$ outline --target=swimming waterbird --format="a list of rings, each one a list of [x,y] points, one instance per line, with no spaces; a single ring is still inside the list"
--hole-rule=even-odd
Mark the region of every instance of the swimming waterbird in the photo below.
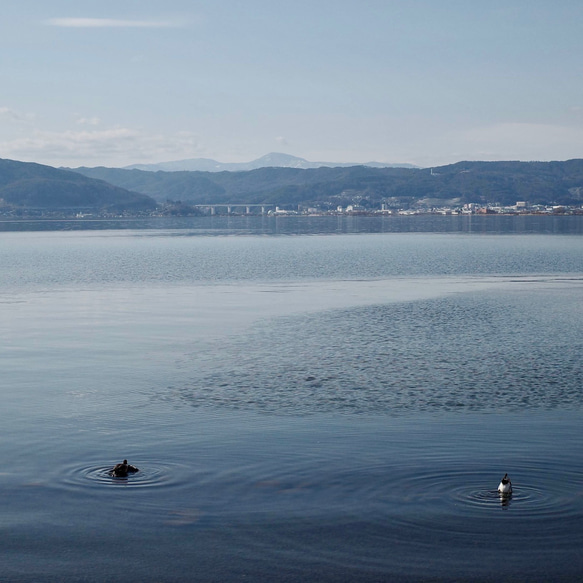
[[[512,493],[512,485],[510,479],[508,478],[508,474],[505,474],[500,483],[498,487],[498,493],[508,495]]]
[[[123,463],[117,463],[111,471],[111,475],[117,477],[127,477],[131,473],[135,473],[139,471],[139,469],[132,465],[128,464],[128,460],[124,458]]]

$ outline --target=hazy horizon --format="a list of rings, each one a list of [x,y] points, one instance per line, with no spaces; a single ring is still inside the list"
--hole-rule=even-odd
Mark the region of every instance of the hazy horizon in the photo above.
[[[214,5],[174,0],[161,4],[149,0],[81,6],[66,0],[47,3],[33,0],[6,6],[1,23],[3,91],[0,100],[0,157],[58,166],[127,166],[207,157],[224,163],[248,162],[275,151],[317,162],[358,163],[373,162],[435,166],[466,160],[551,161],[583,157],[583,78],[581,71],[583,4],[570,0],[562,2],[513,0],[480,5],[454,0],[436,3],[429,0],[383,1],[298,2],[292,6],[255,0],[242,4],[230,1]]]

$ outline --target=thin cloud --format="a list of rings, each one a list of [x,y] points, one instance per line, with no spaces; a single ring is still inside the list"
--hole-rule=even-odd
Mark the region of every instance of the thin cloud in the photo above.
[[[49,26],[72,28],[172,28],[181,26],[175,22],[165,21],[155,21],[133,20],[98,18],[84,18],[67,17],[63,18],[51,18],[44,23]]]
[[[5,106],[0,106],[0,118],[4,118],[14,122],[30,122],[35,118],[34,114],[28,113],[22,113]]]
[[[78,117],[77,121],[76,119],[76,124],[81,125],[98,126],[101,122],[101,120],[97,117]]]
[[[118,127],[109,129],[54,132],[38,130],[26,137],[0,141],[0,158],[27,160],[54,165],[65,165],[69,166],[94,164],[120,166],[143,161],[157,161],[165,159],[194,157],[202,152],[196,136],[188,132],[181,132],[171,135],[150,134],[145,132],[128,128]]]

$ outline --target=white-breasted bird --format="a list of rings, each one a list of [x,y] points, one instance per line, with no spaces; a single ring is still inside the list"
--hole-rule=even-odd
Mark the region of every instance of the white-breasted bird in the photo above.
[[[507,495],[512,493],[512,485],[510,479],[509,479],[507,474],[505,474],[500,483],[498,487],[498,492],[502,494],[506,494]]]

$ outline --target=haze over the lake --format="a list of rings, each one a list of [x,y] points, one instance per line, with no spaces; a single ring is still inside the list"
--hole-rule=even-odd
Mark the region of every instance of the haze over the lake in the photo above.
[[[498,0],[482,3],[453,0],[374,0],[363,2],[346,0],[285,3],[256,0],[210,3],[197,0],[86,2],[28,0],[4,5],[0,28],[2,91],[0,95],[0,157],[59,166],[114,166],[201,157],[228,162],[248,161],[276,150],[315,161],[354,162],[380,161],[432,166],[463,160],[560,160],[583,157],[583,3],[575,0]]]

